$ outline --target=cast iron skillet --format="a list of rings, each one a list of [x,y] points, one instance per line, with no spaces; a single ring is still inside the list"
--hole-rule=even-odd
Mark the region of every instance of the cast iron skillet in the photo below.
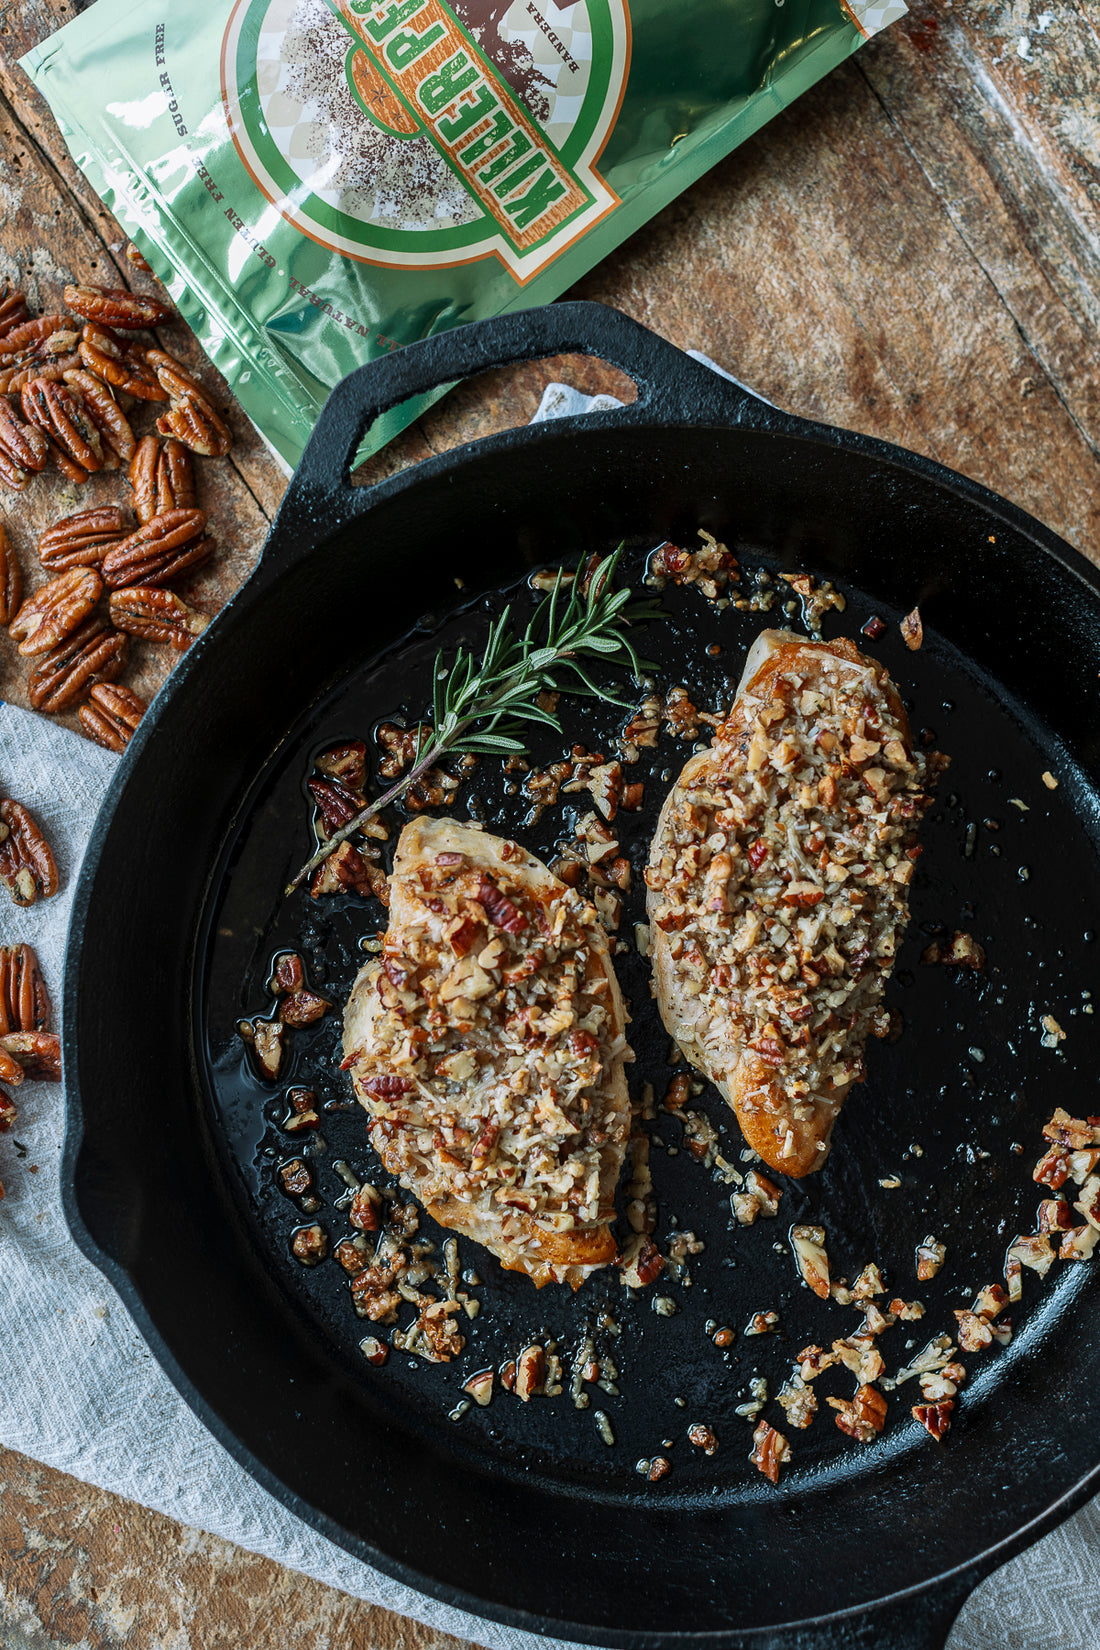
[[[399,1580],[475,1613],[559,1637],[626,1647],[938,1645],[974,1583],[1078,1506],[1100,1482],[1100,1298],[1092,1266],[1063,1267],[1028,1295],[1012,1346],[980,1361],[949,1440],[939,1448],[906,1418],[916,1383],[898,1395],[898,1422],[865,1451],[840,1438],[825,1407],[777,1491],[745,1465],[750,1429],[732,1413],[760,1343],[740,1341],[726,1369],[692,1309],[664,1322],[623,1304],[623,1402],[605,1399],[621,1442],[609,1453],[585,1416],[543,1402],[445,1419],[459,1388],[438,1371],[366,1370],[334,1266],[303,1277],[271,1240],[270,1096],[257,1089],[217,1027],[265,1003],[255,995],[285,914],[278,889],[307,846],[303,778],[320,743],[364,731],[353,719],[414,691],[437,623],[451,636],[484,619],[448,613],[542,565],[623,540],[642,546],[707,528],[767,566],[836,578],[851,603],[835,632],[855,633],[873,608],[892,622],[882,654],[955,758],[913,901],[918,924],[892,990],[910,1024],[895,1048],[876,1047],[864,1111],[852,1100],[826,1172],[787,1194],[785,1219],[820,1216],[848,1274],[892,1248],[893,1287],[933,1301],[917,1345],[998,1270],[1005,1240],[1032,1225],[1040,1125],[1056,1104],[1094,1113],[1094,1024],[1066,1006],[1088,986],[1100,759],[1100,582],[1092,566],[1025,513],[941,466],[879,442],[787,417],[606,307],[574,303],[498,319],[437,337],[354,373],[333,392],[251,580],[178,667],[140,726],[93,833],[74,907],[65,1008],[66,1202],[76,1241],[114,1283],[170,1377],[214,1434],[277,1497],[321,1531]],[[505,433],[434,459],[370,490],[349,487],[348,462],[371,419],[406,398],[492,366],[569,351],[604,356],[636,379],[639,399],[623,409]],[[724,1191],[679,1156],[654,1168],[708,1236],[694,1285],[720,1318],[781,1302],[792,1328],[768,1369],[788,1368],[815,1303],[789,1286],[791,1261],[772,1250],[786,1223],[728,1232]],[[554,1332],[568,1306],[480,1262],[489,1322],[511,1336]],[[920,921],[972,928],[988,941],[993,967],[982,981],[957,982],[919,966]],[[952,1226],[952,1288],[941,1297],[902,1274],[899,1248],[924,1224]],[[346,900],[309,953],[343,987],[348,934],[377,926]],[[666,648],[689,650],[719,621],[692,592],[676,592]],[[633,1472],[635,1451],[651,1454],[679,1416],[673,1474],[650,1486]],[[337,1112],[326,1123],[329,1151],[367,1157],[360,1119]],[[683,1425],[716,1418],[723,1449],[711,1461],[688,1450]],[[639,1013],[640,963],[624,958],[643,1060],[664,1060]],[[907,655],[892,621],[920,600],[926,647]],[[1055,1007],[1071,1035],[1059,1051],[1043,1050],[1036,1016]],[[728,615],[729,675],[754,624]],[[847,1334],[858,1320],[833,1316],[815,1334]],[[895,1168],[906,1186],[880,1192],[875,1178]],[[1061,776],[1056,794],[1037,783],[1044,767]]]

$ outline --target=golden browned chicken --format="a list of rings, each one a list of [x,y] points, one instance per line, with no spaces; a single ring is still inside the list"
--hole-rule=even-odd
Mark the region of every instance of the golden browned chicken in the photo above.
[[[383,1161],[440,1224],[468,1234],[496,1255],[506,1269],[523,1271],[539,1285],[555,1280],[577,1287],[590,1272],[617,1259],[613,1200],[630,1130],[630,1108],[624,1074],[626,1017],[606,938],[589,901],[554,878],[543,864],[514,843],[450,820],[416,819],[401,831],[390,885],[389,921],[381,957],[360,971],[345,1011],[345,1065],[370,1116],[370,1136]]]
[[[908,889],[918,854],[916,831],[945,758],[914,754],[905,710],[884,668],[846,640],[825,644],[783,631],[764,631],[750,650],[734,705],[708,749],[690,758],[662,809],[646,876],[658,1001],[666,1027],[691,1062],[717,1085],[735,1111],[746,1139],[772,1169],[798,1178],[824,1163],[835,1118],[853,1085],[864,1080],[864,1045],[890,1028],[882,996],[908,916]]]

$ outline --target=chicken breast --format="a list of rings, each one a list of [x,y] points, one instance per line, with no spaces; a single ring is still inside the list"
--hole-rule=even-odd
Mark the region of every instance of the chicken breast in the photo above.
[[[556,880],[542,863],[514,843],[448,820],[417,819],[405,826],[397,845],[383,955],[360,971],[345,1009],[344,1065],[370,1118],[370,1136],[385,1165],[441,1225],[464,1232],[489,1249],[506,1269],[523,1271],[539,1286],[552,1281],[578,1286],[590,1272],[617,1259],[613,1201],[630,1131],[630,1105],[625,1081],[626,1015],[603,930],[588,899]]]
[[[657,997],[665,1025],[690,1062],[717,1085],[734,1110],[746,1139],[772,1169],[799,1178],[822,1166],[835,1120],[853,1084],[863,1081],[867,1037],[887,1035],[890,1020],[881,999],[908,916],[908,889],[917,855],[916,830],[946,758],[914,754],[906,713],[884,668],[845,639],[826,644],[783,631],[764,631],[750,650],[733,707],[708,749],[690,758],[662,809],[646,875]]]

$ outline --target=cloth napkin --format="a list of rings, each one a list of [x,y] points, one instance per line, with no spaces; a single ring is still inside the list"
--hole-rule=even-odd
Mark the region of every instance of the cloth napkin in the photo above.
[[[0,1175],[7,1194],[0,1206],[0,1444],[314,1577],[323,1583],[457,1636],[502,1650],[570,1650],[563,1642],[536,1638],[448,1607],[385,1577],[311,1530],[248,1476],[197,1419],[157,1364],[114,1290],[74,1245],[62,1212],[58,1179],[64,1132],[64,1099],[57,1085],[24,1082],[15,1095],[20,1114],[13,1132],[0,1140]],[[49,720],[0,703],[0,778],[41,821],[55,849],[63,881],[60,895],[18,912],[0,890],[0,940],[34,945],[56,1006],[61,998],[66,931],[72,892],[96,810],[112,779],[118,759]],[[1080,1650],[1100,1644],[1100,1497],[980,1586],[965,1607],[948,1641],[950,1650]],[[617,406],[610,396],[587,397],[556,383],[547,388],[535,420]]]

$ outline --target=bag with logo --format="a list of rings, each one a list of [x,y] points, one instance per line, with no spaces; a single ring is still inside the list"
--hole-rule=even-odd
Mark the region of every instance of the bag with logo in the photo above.
[[[76,160],[163,281],[247,412],[285,461],[296,463],[330,388],[350,370],[382,352],[467,321],[551,300],[705,171],[905,9],[904,0],[452,0],[213,0],[167,8],[157,0],[100,0],[21,61],[50,103]],[[424,409],[426,399],[379,420],[371,439],[375,449]]]

